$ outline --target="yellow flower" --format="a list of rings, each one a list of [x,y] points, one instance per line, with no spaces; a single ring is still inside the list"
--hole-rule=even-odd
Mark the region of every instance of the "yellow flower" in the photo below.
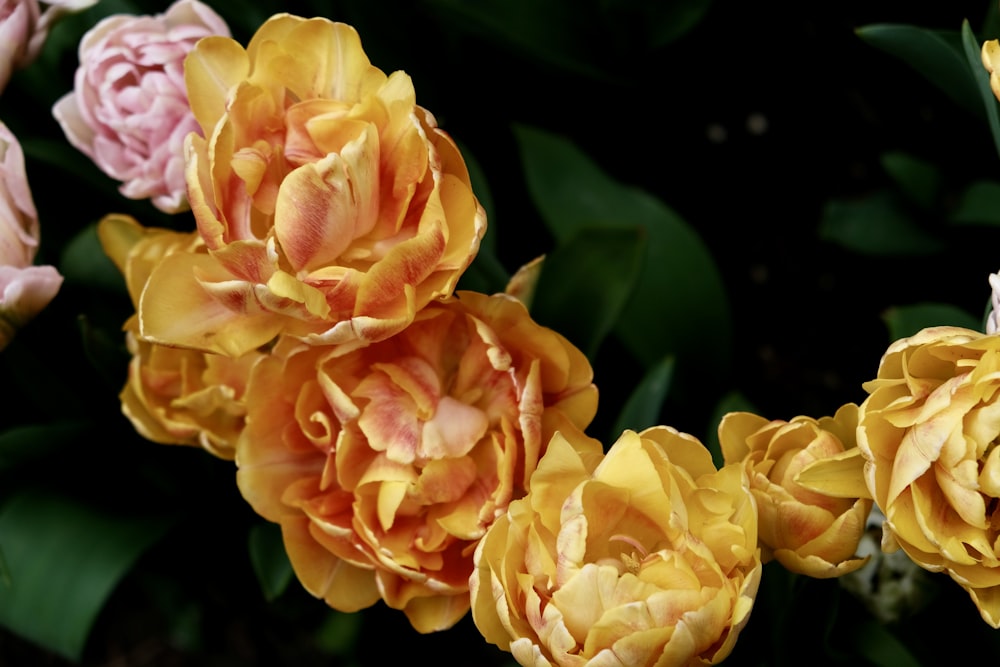
[[[459,276],[474,258],[486,225],[484,212],[473,194],[465,163],[454,142],[438,128],[432,115],[416,104],[412,81],[403,71],[387,76],[369,63],[354,28],[323,19],[304,19],[280,13],[264,23],[245,49],[225,36],[202,39],[184,61],[188,98],[205,138],[189,133],[186,145],[189,199],[207,254],[174,253],[153,270],[139,312],[141,336],[151,341],[238,356],[270,342],[279,333],[293,334],[311,343],[357,346],[386,338],[406,327],[425,304],[452,293]]]
[[[236,440],[243,427],[245,411],[243,396],[250,369],[264,355],[255,350],[236,358],[151,343],[140,336],[137,319],[134,315],[125,325],[127,347],[132,355],[126,384],[121,394],[122,410],[142,436],[157,443],[200,446],[220,458],[234,459]],[[108,216],[98,225],[98,233],[105,251],[123,273],[133,304],[138,305],[150,273],[163,258],[177,252],[204,253],[204,246],[196,232],[187,234],[157,229],[145,229],[128,216]]]
[[[408,328],[388,339],[343,353],[340,348],[312,346],[285,336],[253,370],[247,392],[247,426],[237,446],[238,484],[245,498],[260,515],[282,526],[285,547],[298,577],[307,590],[340,611],[355,611],[383,599],[391,608],[402,609],[418,632],[448,629],[469,610],[468,584],[475,544],[512,499],[523,495],[546,442],[556,429],[586,428],[596,411],[597,394],[588,360],[562,336],[533,322],[522,303],[509,296],[461,292],[458,297],[427,305]]]
[[[876,379],[863,385],[870,394],[859,409],[858,446],[866,460],[865,473],[867,485],[886,518],[883,528],[883,548],[889,551],[899,546],[918,564],[931,571],[945,571],[969,593],[985,621],[995,628],[1000,628],[1000,450],[997,446],[1000,428],[1000,338],[957,327],[935,327],[894,342],[882,357]]]
[[[990,82],[991,88],[995,96],[1000,98],[1000,41],[994,39],[984,42],[981,51],[981,56],[983,65],[990,75]]]
[[[627,430],[603,457],[600,444],[580,434],[556,433],[532,477],[529,495],[511,503],[506,514],[497,519],[476,550],[476,569],[470,581],[474,622],[487,640],[510,652],[522,666],[626,665],[631,666],[716,664],[729,655],[751,611],[762,571],[757,539],[757,511],[743,467],[735,464],[716,471],[708,451],[694,438],[661,425],[638,434]]]
[[[863,478],[863,462],[855,445],[857,405],[847,403],[832,417],[818,419],[800,416],[789,421],[765,419],[745,411],[726,414],[719,426],[720,445],[727,463],[741,462],[745,465],[759,510],[759,531],[765,562],[775,559],[791,571],[819,578],[837,577],[861,567],[868,559],[855,556],[872,503]],[[820,487],[811,487],[806,475],[810,475]],[[831,488],[836,478],[842,482],[837,490]]]

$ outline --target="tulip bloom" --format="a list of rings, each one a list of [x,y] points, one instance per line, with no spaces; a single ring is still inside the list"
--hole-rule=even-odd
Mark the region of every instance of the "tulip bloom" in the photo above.
[[[4,124],[0,122],[0,350],[9,343],[18,329],[29,321],[53,299],[61,286],[63,278],[53,266],[33,266],[39,243],[39,222],[26,175],[23,152],[17,139]]]
[[[200,38],[212,35],[230,35],[227,25],[210,7],[196,0],[178,0],[162,14],[153,16],[112,15],[102,20],[84,35],[79,47],[79,66],[76,73],[74,91],[61,98],[52,110],[71,144],[89,157],[110,177],[121,182],[120,193],[130,199],[151,199],[156,208],[172,214],[188,208],[184,170],[184,140],[188,134],[199,130],[188,102],[183,73],[184,59]]]
[[[451,294],[459,277],[475,256],[485,227],[485,214],[472,192],[465,163],[452,140],[438,128],[431,113],[416,105],[413,84],[403,71],[387,76],[370,64],[352,27],[317,18],[308,20],[283,14],[268,19],[245,49],[231,39],[204,38],[189,55],[185,65],[188,96],[204,136],[187,135],[187,178],[192,209],[209,254],[178,253],[166,259],[152,272],[139,313],[141,334],[148,340],[237,356],[270,342],[280,333],[296,336],[312,344],[358,346],[385,339],[405,328],[426,304]]]
[[[596,412],[597,393],[586,357],[559,334],[532,322],[523,304],[510,296],[460,292],[458,297],[426,305],[407,328],[388,339],[346,352],[341,348],[309,345],[285,336],[253,369],[246,392],[247,424],[237,445],[238,486],[257,513],[281,525],[286,549],[298,578],[309,592],[341,611],[354,611],[384,600],[390,607],[403,610],[418,632],[448,629],[467,612],[469,577],[476,543],[513,498],[524,495],[540,455],[554,430],[585,429]]]
[[[893,343],[882,357],[876,378],[864,385],[870,396],[859,406],[858,447],[866,460],[865,475],[868,488],[885,515],[882,549],[889,551],[901,547],[912,560],[929,571],[944,571],[967,591],[989,625],[1000,629],[1000,448],[995,447],[1000,435],[1000,337],[956,327],[933,327]]]
[[[264,354],[257,349],[237,358],[188,349],[163,346],[141,339],[135,315],[125,324],[127,348],[132,355],[126,384],[121,394],[122,410],[141,436],[158,443],[198,446],[221,458],[234,459],[237,439],[244,425],[245,409],[243,399],[251,368]],[[105,251],[123,273],[133,304],[138,305],[150,273],[160,260],[175,252],[206,252],[197,233],[183,233],[141,227],[135,220],[125,216],[108,216],[98,225],[98,234]]]
[[[509,652],[523,666],[635,665],[639,666],[716,664],[729,655],[751,611],[761,575],[760,551],[757,545],[757,512],[744,467],[732,464],[716,471],[709,452],[694,438],[661,425],[638,433],[626,431],[604,456],[600,444],[580,434],[561,432],[554,435],[531,480],[531,491],[494,522],[475,552],[476,569],[470,580],[473,618],[486,640]]]
[[[0,0],[0,93],[4,90],[14,70],[25,67],[35,60],[42,48],[52,25],[65,13],[83,10],[95,4],[98,0],[55,0],[44,3],[46,7],[43,12],[38,0]]]
[[[863,462],[854,446],[858,406],[849,404],[842,407],[835,416],[817,420],[807,417],[797,417],[788,422],[780,420],[770,421],[751,413],[739,412],[726,414],[719,426],[720,445],[727,463],[739,462],[745,464],[760,513],[759,532],[766,562],[774,558],[791,571],[819,578],[837,577],[861,567],[867,559],[855,556],[873,503],[864,485]],[[809,489],[809,475],[817,485]]]

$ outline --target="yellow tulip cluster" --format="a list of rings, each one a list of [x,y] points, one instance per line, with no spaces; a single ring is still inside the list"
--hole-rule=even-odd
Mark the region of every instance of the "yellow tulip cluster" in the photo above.
[[[453,291],[477,251],[487,223],[456,145],[416,101],[412,81],[401,71],[388,76],[370,64],[352,27],[280,14],[267,20],[245,48],[225,36],[203,38],[186,58],[185,75],[190,104],[200,127],[185,142],[186,181],[196,230],[187,233],[143,227],[129,217],[108,216],[99,227],[103,247],[123,273],[137,313],[124,325],[132,362],[121,398],[124,412],[143,436],[158,442],[198,446],[237,463],[238,488],[256,512],[280,525],[289,558],[303,587],[338,610],[355,611],[381,601],[403,612],[421,633],[449,628],[470,610],[484,637],[527,665],[713,665],[729,655],[753,607],[764,561],[775,560],[794,572],[815,577],[838,577],[865,564],[857,552],[873,502],[885,513],[885,546],[899,545],[921,567],[946,571],[969,592],[989,624],[1000,627],[1000,338],[952,328],[930,329],[890,346],[862,405],[845,404],[833,417],[770,420],[748,413],[730,413],[718,426],[725,464],[718,470],[701,442],[664,425],[624,434],[607,450],[583,433],[597,411],[597,393],[588,359],[563,336],[534,322],[518,298]]]

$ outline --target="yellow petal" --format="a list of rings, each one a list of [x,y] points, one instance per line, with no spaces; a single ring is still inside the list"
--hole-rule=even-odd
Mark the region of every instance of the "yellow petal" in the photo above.
[[[746,441],[752,434],[769,423],[766,419],[748,412],[732,412],[723,416],[718,428],[718,435],[725,462],[731,463],[743,460],[750,450]]]
[[[227,100],[230,90],[240,81],[246,78],[249,71],[249,62],[246,52],[238,43],[231,39],[218,36],[210,36],[199,41],[194,49],[185,58],[184,70],[185,82],[192,111],[201,128],[204,136],[210,136],[217,122],[225,113]]]
[[[238,284],[230,292],[232,307],[209,294],[196,277],[199,271],[204,275],[219,276],[219,265],[208,255],[185,253],[175,253],[164,258],[150,276],[139,305],[139,317],[142,336],[151,342],[190,348],[238,357],[270,342],[282,328],[281,321],[269,313],[245,311],[252,299]]]
[[[804,467],[793,479],[796,483],[812,491],[838,498],[872,498],[865,481],[864,472],[865,459],[858,448],[851,448],[844,452],[830,457],[818,460]]]

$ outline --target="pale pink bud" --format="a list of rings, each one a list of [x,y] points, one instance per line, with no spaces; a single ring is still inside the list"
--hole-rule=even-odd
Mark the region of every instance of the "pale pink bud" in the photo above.
[[[26,176],[23,153],[17,139],[4,124],[0,121],[0,350],[7,345],[17,329],[31,319],[51,301],[62,283],[62,277],[53,266],[32,266],[39,240],[39,223]]]
[[[55,103],[53,113],[72,144],[88,156],[109,176],[122,182],[120,193],[131,199],[151,198],[154,205],[162,211],[173,213],[188,208],[184,170],[183,142],[187,133],[199,130],[189,106],[184,79],[183,60],[199,39],[212,35],[230,36],[228,26],[210,7],[196,0],[177,0],[165,13],[153,16],[112,15],[103,20],[84,35],[79,48],[80,65],[76,73],[74,91]]]
[[[0,0],[0,92],[5,88],[14,70],[22,66],[28,59],[28,46],[39,19],[40,11],[37,0]]]
[[[95,4],[98,0],[66,0],[42,3],[47,7],[42,11],[38,0],[0,0],[0,93],[5,88],[14,70],[25,67],[35,59],[41,50],[51,26],[64,14],[85,9]]]
[[[991,304],[992,308],[988,316],[986,324],[986,333],[991,334],[997,333],[998,327],[998,318],[1000,318],[1000,288],[1000,274],[990,274],[989,278],[989,282],[992,288]]]

